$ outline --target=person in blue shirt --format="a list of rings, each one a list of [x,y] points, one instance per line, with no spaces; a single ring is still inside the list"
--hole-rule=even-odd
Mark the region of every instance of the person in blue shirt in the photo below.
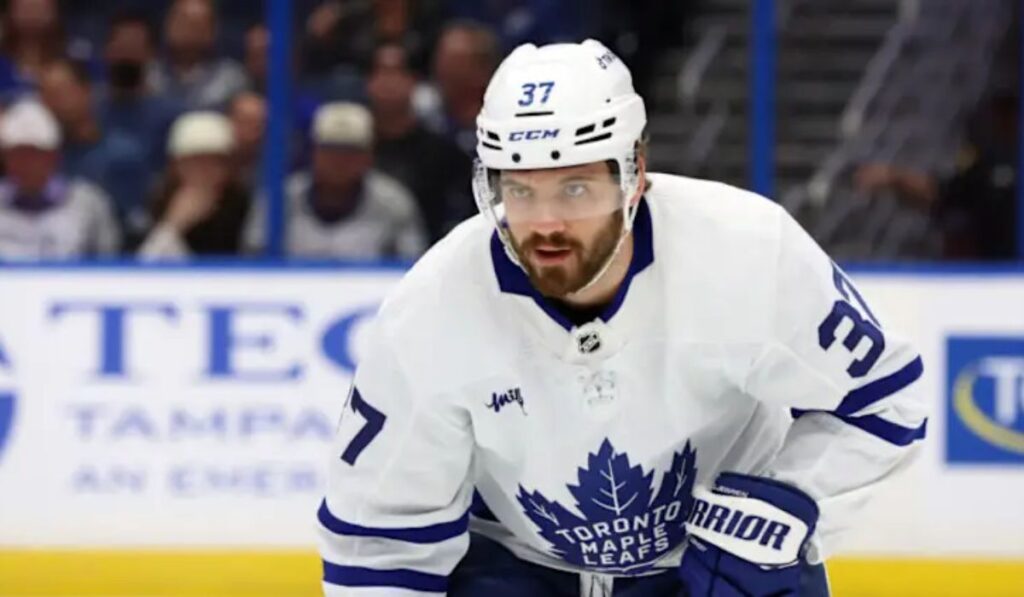
[[[160,96],[154,92],[155,66],[155,35],[151,25],[142,14],[126,12],[117,15],[110,21],[104,51],[106,79],[95,92],[99,118],[104,129],[133,139],[143,147],[150,169],[155,172],[161,169],[166,159],[165,152],[168,132],[172,123],[183,110],[183,105],[172,98]]]
[[[216,45],[218,37],[218,22],[215,3],[210,0],[174,0],[168,10],[164,25],[164,52],[157,68],[156,89],[163,94],[182,98],[190,109],[221,109],[232,96],[246,86],[245,72],[239,63],[229,58],[218,55]]]
[[[142,208],[152,174],[143,149],[136,138],[113,131],[106,130],[95,114],[91,83],[83,66],[69,61],[56,61],[42,72],[39,79],[40,96],[43,102],[56,118],[63,132],[61,172],[69,178],[82,178],[98,186],[110,196],[123,222],[130,230],[133,219]]]

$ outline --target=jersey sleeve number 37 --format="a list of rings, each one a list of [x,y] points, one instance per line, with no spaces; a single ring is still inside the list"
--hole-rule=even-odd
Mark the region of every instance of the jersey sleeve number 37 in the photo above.
[[[830,312],[818,327],[819,346],[828,351],[839,338],[837,335],[840,325],[847,320],[853,325],[841,343],[851,354],[865,339],[871,344],[864,356],[853,361],[846,371],[851,377],[858,378],[867,375],[878,360],[885,348],[885,340],[878,321],[865,302],[860,294],[838,266],[833,262],[833,281],[842,298],[835,301]]]
[[[357,388],[353,387],[348,406],[358,415],[362,418],[363,424],[354,435],[341,455],[341,460],[351,465],[355,465],[357,458],[382,430],[386,420],[386,416],[364,400]],[[341,427],[347,427],[349,417],[342,416]],[[357,419],[354,424],[359,424]]]

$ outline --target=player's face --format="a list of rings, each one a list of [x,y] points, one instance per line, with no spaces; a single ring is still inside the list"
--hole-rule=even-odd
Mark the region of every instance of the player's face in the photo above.
[[[503,171],[499,180],[501,199],[515,250],[534,287],[542,294],[554,298],[562,298],[579,290],[598,274],[615,249],[622,230],[623,216],[620,185],[603,161],[574,167],[528,171]]]

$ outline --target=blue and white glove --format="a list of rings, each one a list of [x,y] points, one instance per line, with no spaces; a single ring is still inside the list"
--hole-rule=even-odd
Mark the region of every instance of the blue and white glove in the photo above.
[[[680,576],[691,597],[794,597],[798,595],[804,554],[819,516],[817,503],[798,488],[767,478],[733,473],[722,473],[711,490],[699,486],[694,492],[694,504],[686,528],[689,535],[688,544],[680,565]]]

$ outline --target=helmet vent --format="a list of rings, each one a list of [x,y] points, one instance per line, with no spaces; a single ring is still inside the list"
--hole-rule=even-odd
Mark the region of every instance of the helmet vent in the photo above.
[[[602,128],[607,128],[615,124],[617,119],[616,117],[612,117],[610,118],[605,120],[602,124]]]
[[[576,141],[574,145],[578,146],[592,143],[608,139],[613,136],[611,132],[607,132],[602,134],[588,138]]]
[[[484,131],[487,137],[492,140],[498,142],[500,142],[500,138],[498,134],[494,132],[484,130],[486,131]]]
[[[526,112],[516,113],[514,117],[528,117],[549,116],[555,113],[552,111],[535,111],[531,112]]]
[[[497,151],[502,151],[502,148],[500,146],[489,143],[485,141],[481,141],[481,145],[489,149],[491,149]]]
[[[580,128],[576,130],[576,136],[580,136],[588,134],[593,133],[596,127],[596,124],[590,124]]]

